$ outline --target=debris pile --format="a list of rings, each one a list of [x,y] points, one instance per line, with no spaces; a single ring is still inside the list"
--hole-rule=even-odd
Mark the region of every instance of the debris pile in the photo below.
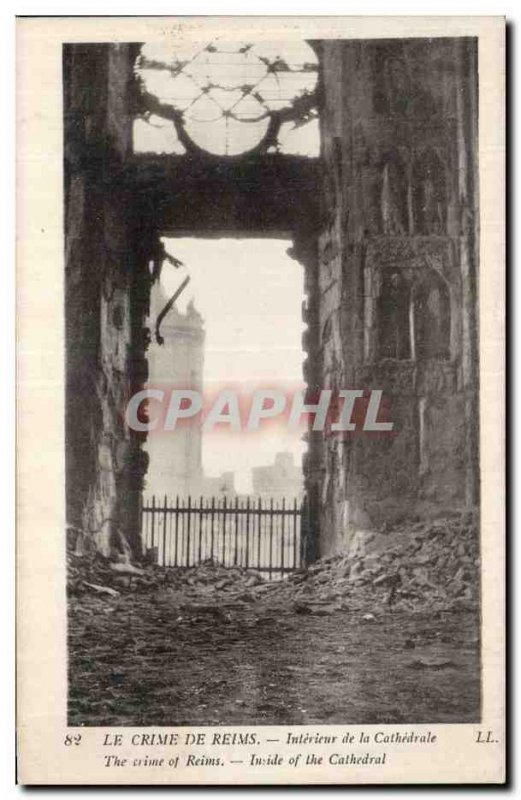
[[[99,553],[78,555],[69,551],[67,555],[67,590],[69,595],[79,595],[85,593],[91,593],[115,596],[123,591],[154,590],[164,584],[166,580],[166,570],[150,566],[144,569],[136,566],[126,557],[114,560],[108,559]]]
[[[177,568],[169,570],[168,582],[169,590],[173,602],[182,606],[202,607],[207,605],[216,604],[223,606],[239,603],[247,604],[257,602],[256,590],[265,588],[269,591],[276,590],[281,582],[266,581],[259,572],[239,566],[231,567],[225,567],[210,558],[198,566],[189,569]]]
[[[336,610],[367,611],[368,622],[372,612],[397,609],[414,611],[427,609],[474,608],[479,600],[480,559],[479,554],[479,528],[473,516],[469,514],[449,519],[410,524],[387,533],[364,534],[365,541],[355,552],[323,559],[310,566],[307,571],[293,574],[279,586],[269,592],[293,604],[296,613],[330,613]]]
[[[105,594],[113,596],[127,592],[149,592],[167,588],[170,593],[181,593],[186,600],[194,600],[212,596],[234,600],[241,598],[250,587],[264,583],[263,579],[257,572],[239,567],[225,567],[210,558],[196,567],[186,568],[164,568],[157,565],[145,563],[137,567],[128,558],[110,559],[97,552],[88,555],[67,553],[67,586],[69,595],[79,595],[85,593]]]
[[[189,569],[147,566],[143,569],[133,566],[129,561],[113,563],[97,554],[87,559],[68,554],[68,583],[70,593],[93,592],[110,595],[125,591],[145,591],[166,590],[174,605],[198,607],[244,604],[275,608],[282,612],[324,615],[337,611],[358,612],[369,623],[377,613],[396,610],[420,611],[428,609],[475,608],[479,600],[479,527],[473,515],[468,514],[429,522],[410,523],[388,532],[358,534],[349,553],[325,558],[291,574],[284,580],[266,580],[257,572],[239,567],[225,567],[211,560]]]

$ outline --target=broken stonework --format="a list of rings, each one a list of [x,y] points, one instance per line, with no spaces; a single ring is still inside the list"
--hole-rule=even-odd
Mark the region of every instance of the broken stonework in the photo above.
[[[324,87],[321,114],[323,124],[324,208],[318,258],[318,319],[316,344],[323,386],[377,388],[388,398],[395,434],[386,440],[357,437],[325,440],[320,462],[320,554],[326,555],[345,548],[359,525],[344,515],[364,512],[369,516],[371,529],[411,513],[428,517],[446,510],[476,506],[478,499],[478,464],[477,331],[474,305],[477,285],[476,229],[467,222],[478,218],[474,188],[476,96],[475,42],[464,39],[413,40],[325,42],[322,48]],[[390,65],[399,66],[408,83],[393,82]],[[401,314],[399,292],[404,295]]]

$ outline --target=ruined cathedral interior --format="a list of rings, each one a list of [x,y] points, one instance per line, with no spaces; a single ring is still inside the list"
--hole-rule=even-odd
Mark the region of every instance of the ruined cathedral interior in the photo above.
[[[275,48],[203,43],[189,54],[162,56],[141,43],[65,45],[63,54],[65,178],[66,457],[68,522],[90,533],[97,548],[106,554],[121,533],[137,555],[140,548],[140,513],[147,462],[144,435],[126,429],[123,411],[130,396],[147,384],[147,350],[154,332],[147,324],[151,288],[158,279],[165,256],[161,236],[283,238],[304,275],[304,380],[311,393],[322,388],[378,388],[390,399],[394,436],[337,438],[310,429],[303,468],[310,520],[306,549],[307,561],[344,550],[357,528],[477,507],[479,502],[477,108],[477,47],[474,38],[308,41],[282,57]],[[157,152],[137,151],[134,142],[136,127],[149,125],[163,132],[170,144]],[[305,129],[317,134],[317,152],[302,154],[294,141]],[[247,81],[232,86],[221,66],[240,64]],[[213,111],[211,137],[205,114],[209,103]],[[217,77],[207,81],[209,64]]]

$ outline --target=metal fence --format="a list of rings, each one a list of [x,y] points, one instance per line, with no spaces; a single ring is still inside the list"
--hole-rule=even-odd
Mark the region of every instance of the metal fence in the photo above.
[[[153,496],[142,508],[142,540],[144,550],[160,565],[168,567],[193,567],[210,559],[227,567],[239,566],[259,571],[269,578],[282,576],[301,567],[303,560],[303,544],[302,521],[305,517],[305,505],[296,501],[277,500],[210,498],[176,498],[175,502],[165,497],[162,501]]]

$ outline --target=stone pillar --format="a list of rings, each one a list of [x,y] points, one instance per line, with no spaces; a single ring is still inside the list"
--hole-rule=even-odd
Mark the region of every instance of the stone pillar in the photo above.
[[[476,127],[476,41],[469,39],[323,41],[322,45],[323,86],[321,114],[324,172],[324,210],[319,245],[319,347],[325,388],[380,388],[388,400],[395,428],[393,437],[373,438],[363,434],[343,439],[324,438],[324,474],[321,490],[321,552],[327,553],[345,549],[354,530],[381,525],[404,516],[439,514],[475,503],[478,462],[476,283],[477,264]]]
[[[130,387],[130,367],[142,345],[138,341],[133,295],[139,261],[135,246],[138,238],[133,215],[133,195],[126,188],[122,178],[131,148],[133,89],[132,68],[137,49],[130,45],[88,45],[64,46],[65,210],[66,419],[66,486],[68,523],[88,532],[99,550],[108,555],[112,547],[121,545],[121,533],[137,552],[139,523],[136,517],[136,486],[130,478],[138,450],[124,426],[124,413]]]
[[[302,345],[305,356],[303,367],[303,375],[307,388],[308,402],[313,402],[322,388],[322,367],[319,348],[319,325],[318,321],[319,303],[318,276],[318,256],[317,239],[312,230],[312,220],[305,231],[296,232],[294,236],[294,246],[288,253],[304,267],[304,291],[305,297],[302,307],[303,320],[307,326],[303,334]],[[320,491],[323,479],[324,467],[324,457],[323,438],[321,434],[313,431],[310,425],[306,434],[307,450],[303,458],[304,490],[306,498],[304,503],[303,536],[302,550],[304,562],[309,564],[320,556]]]

